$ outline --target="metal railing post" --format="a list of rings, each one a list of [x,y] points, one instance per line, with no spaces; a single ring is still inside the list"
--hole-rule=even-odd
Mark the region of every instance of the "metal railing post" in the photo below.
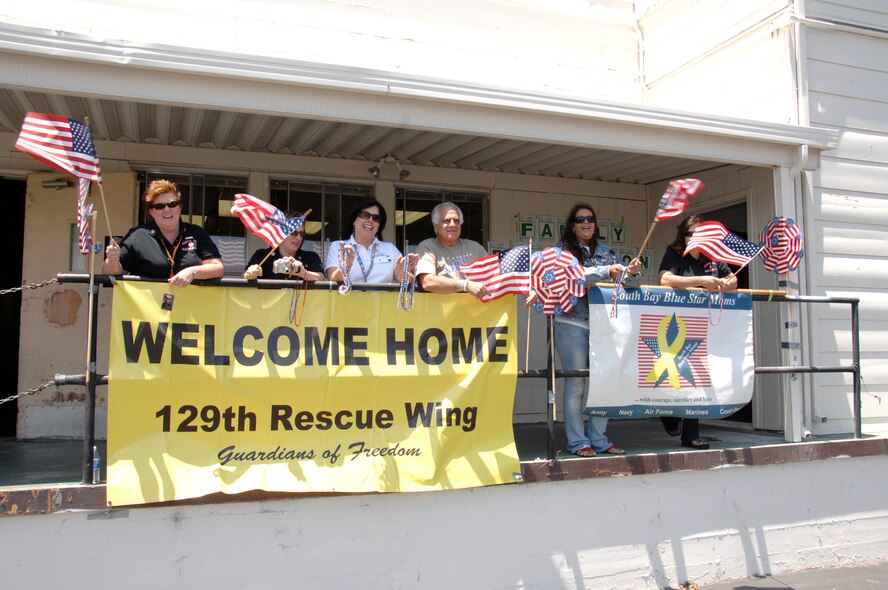
[[[851,301],[851,308],[852,348],[853,383],[853,406],[855,438],[862,438],[862,416],[861,383],[859,339],[859,301]]]
[[[96,387],[98,378],[96,374],[97,342],[97,334],[98,314],[93,312],[89,329],[91,333],[90,346],[88,353],[88,363],[86,369],[86,385],[85,412],[84,439],[82,462],[82,483],[87,485],[93,483],[92,471],[93,455],[93,447],[95,443],[95,421],[96,399]],[[97,283],[92,285],[92,291],[89,295],[93,309],[98,310],[98,296],[100,285]]]

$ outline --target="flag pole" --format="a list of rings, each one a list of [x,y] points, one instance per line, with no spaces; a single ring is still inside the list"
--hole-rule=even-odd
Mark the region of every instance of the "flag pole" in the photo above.
[[[102,184],[101,182],[97,182],[102,203],[102,208],[108,231],[108,236],[113,242],[113,233],[111,227],[110,220],[108,214],[108,210],[105,199]]]
[[[90,239],[87,244],[90,250],[89,255],[88,306],[86,359],[85,372],[86,397],[84,401],[85,413],[85,422],[82,482],[96,484],[90,467],[95,441],[95,385],[92,381],[96,371],[93,347],[94,320],[96,296],[95,274],[94,270],[96,253],[95,244],[95,230],[97,213],[93,211],[90,215]]]
[[[276,251],[277,247],[276,245],[275,247],[270,249],[269,253],[257,264],[261,267],[268,258]],[[310,207],[302,216],[304,220],[312,211]]]
[[[657,223],[655,220],[651,225],[649,230],[639,250],[639,252],[636,258],[640,259],[644,249],[649,241],[651,237],[655,227]]]
[[[104,216],[107,226],[109,239],[113,240],[113,234],[108,214],[108,210],[105,199],[101,179],[95,183],[98,185]],[[89,115],[84,118],[84,123],[89,131],[90,140],[92,140],[92,130],[90,126]]]
[[[525,374],[528,370],[530,341],[531,323],[531,311],[528,307],[527,314],[526,339],[525,366]],[[530,277],[530,259],[532,255],[532,236],[528,242],[528,272]],[[530,284],[529,288],[527,297],[530,297]]]

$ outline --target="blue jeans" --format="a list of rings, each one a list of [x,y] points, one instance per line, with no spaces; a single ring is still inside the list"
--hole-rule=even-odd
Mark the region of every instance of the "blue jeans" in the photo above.
[[[610,447],[611,443],[605,434],[608,417],[590,417],[584,426],[584,413],[587,390],[585,386],[586,378],[565,378],[563,388],[563,412],[568,445],[567,450],[572,453],[585,447],[591,447],[597,452],[601,452]],[[556,322],[554,330],[555,334],[555,347],[561,361],[562,368],[572,370],[587,369],[589,360],[589,331],[578,326]]]

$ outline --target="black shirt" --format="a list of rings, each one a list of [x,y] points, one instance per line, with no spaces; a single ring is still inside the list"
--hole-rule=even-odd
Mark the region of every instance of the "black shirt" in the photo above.
[[[149,278],[161,278],[166,279],[186,268],[200,265],[202,260],[213,259],[222,259],[219,251],[207,232],[198,226],[180,221],[180,232],[176,242],[170,243],[163,235],[153,219],[144,224],[131,229],[120,243],[120,263],[126,273]],[[175,267],[171,270],[167,252],[173,257]]]
[[[672,248],[667,248],[660,265],[659,272],[670,271],[675,275],[684,277],[707,276],[715,276],[722,278],[730,275],[732,272],[726,263],[713,261],[701,253],[699,259],[695,259],[692,255],[682,256]]]
[[[324,273],[323,265],[318,254],[310,251],[302,251],[301,249],[292,257],[301,262],[308,271]],[[273,272],[273,265],[274,261],[283,257],[276,249],[275,251],[261,266],[262,270],[262,274],[260,278],[284,280],[298,278],[293,275],[278,274]],[[268,254],[271,248],[258,249],[252,256],[248,262],[247,267],[257,264]]]

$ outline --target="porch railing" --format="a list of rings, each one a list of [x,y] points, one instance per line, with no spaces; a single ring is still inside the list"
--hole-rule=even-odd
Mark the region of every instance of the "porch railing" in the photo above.
[[[859,299],[847,297],[832,297],[753,293],[753,302],[782,303],[810,303],[849,304],[852,340],[852,365],[784,365],[755,367],[755,373],[762,374],[851,373],[853,380],[853,406],[854,438],[862,437],[860,356],[859,345]],[[96,374],[96,354],[98,318],[95,312],[91,316],[87,372],[83,374],[65,375],[60,373],[54,377],[55,385],[84,385],[86,389],[82,475],[84,484],[92,483],[93,449],[95,442],[95,419],[96,387],[108,384],[108,376]],[[588,370],[564,370],[555,368],[554,353],[551,346],[547,346],[547,367],[543,369],[518,370],[518,378],[547,378],[548,387],[547,398],[548,457],[550,461],[556,460],[555,425],[555,393],[551,385],[553,378],[574,377],[588,377]],[[293,282],[282,280],[262,280],[258,287],[256,282],[235,278],[224,278],[196,282],[201,285],[252,288],[292,288]],[[92,310],[98,310],[99,287],[112,287],[121,278],[104,275],[95,275],[90,295]],[[394,291],[400,287],[395,284],[354,283],[353,290]],[[57,277],[59,283],[90,284],[89,275],[81,274],[59,273]],[[321,281],[311,284],[311,288],[317,290],[333,290],[338,287],[337,283]],[[123,280],[147,282],[165,282],[127,275]],[[547,325],[547,333],[551,333],[551,325]],[[553,322],[550,316],[547,321]]]

